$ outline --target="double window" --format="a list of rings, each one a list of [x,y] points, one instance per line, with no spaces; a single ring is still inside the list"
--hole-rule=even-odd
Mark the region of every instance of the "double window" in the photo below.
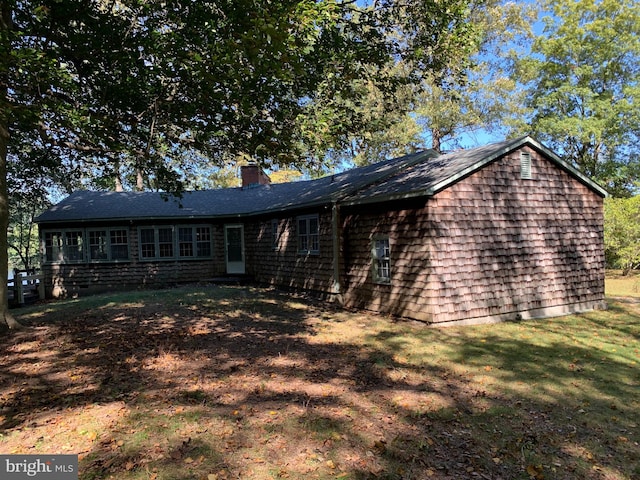
[[[139,227],[139,243],[140,259],[145,260],[185,258],[210,258],[212,254],[211,235],[211,226],[153,226],[153,227]]]
[[[124,228],[114,228],[112,229],[104,229],[94,230],[92,229],[87,231],[88,239],[88,251],[89,261],[120,261],[129,259],[129,254],[128,231]]]
[[[313,215],[301,216],[297,218],[298,248],[298,252],[301,254],[319,254],[319,215]]]
[[[374,282],[388,284],[391,280],[390,246],[389,237],[383,236],[385,237],[378,237],[374,238],[372,244],[373,276]]]
[[[50,262],[77,263],[84,261],[84,234],[83,230],[70,230],[44,231],[44,245],[45,261]]]

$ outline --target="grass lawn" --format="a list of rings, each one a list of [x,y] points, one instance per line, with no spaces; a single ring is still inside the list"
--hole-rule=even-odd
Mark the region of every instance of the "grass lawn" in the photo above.
[[[65,453],[80,454],[80,479],[155,480],[294,479],[639,479],[640,473],[640,304],[627,300],[611,300],[609,310],[548,320],[432,330],[416,322],[399,321],[363,312],[346,312],[308,299],[252,287],[191,286],[164,290],[123,293],[50,303],[13,311],[30,328],[0,338],[0,453]]]
[[[624,276],[620,271],[616,271],[610,270],[607,274],[605,282],[605,293],[607,296],[640,297],[640,274],[635,271]]]

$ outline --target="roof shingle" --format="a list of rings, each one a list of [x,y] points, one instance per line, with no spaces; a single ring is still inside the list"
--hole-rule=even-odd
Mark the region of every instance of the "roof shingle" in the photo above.
[[[184,192],[180,198],[157,192],[111,192],[77,191],[36,218],[37,223],[73,222],[142,219],[190,219],[220,217],[236,217],[283,211],[337,202],[350,204],[367,203],[408,196],[431,195],[504,154],[526,144],[543,151],[554,161],[604,196],[607,192],[529,137],[516,139],[467,150],[462,150],[438,156],[436,152],[429,150],[385,161],[314,180],[240,188],[232,188]]]

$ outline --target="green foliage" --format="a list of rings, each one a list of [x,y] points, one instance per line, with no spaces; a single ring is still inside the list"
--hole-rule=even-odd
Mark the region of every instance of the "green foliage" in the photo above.
[[[441,68],[452,56],[473,46],[473,27],[465,18],[468,0],[408,2],[385,0],[362,6],[352,1],[319,0],[244,0],[203,2],[119,0],[115,2],[75,0],[0,2],[0,230],[5,233],[9,215],[5,166],[21,187],[38,180],[69,191],[79,187],[156,189],[180,193],[201,163],[219,167],[240,156],[258,160],[263,166],[308,167],[319,172],[328,151],[348,146],[352,135],[369,129],[360,104],[370,82],[390,99],[401,85],[420,80],[422,72]],[[399,58],[411,66],[407,75],[398,77],[387,67]],[[0,233],[0,250],[5,251],[6,239]],[[6,264],[6,256],[0,256],[0,264]]]
[[[424,73],[451,64],[451,58],[474,47],[474,26],[467,21],[468,1],[384,2],[361,6],[352,2],[297,0],[274,2],[240,0],[233,2],[143,2],[127,0],[112,3],[50,0],[42,2],[20,2],[11,5],[14,23],[7,48],[9,55],[6,63],[13,88],[7,99],[15,132],[9,154],[23,157],[18,145],[31,144],[33,158],[55,157],[63,178],[90,179],[91,185],[103,188],[114,186],[178,190],[197,160],[219,165],[238,154],[247,155],[267,166],[319,166],[328,151],[349,146],[353,137],[379,128],[380,120],[390,108],[406,110],[407,104],[393,104],[391,100],[402,86],[420,80]],[[380,116],[374,120],[360,108],[371,87],[383,97]],[[408,67],[401,77],[389,66],[400,58]],[[64,188],[78,188],[75,183]]]
[[[407,79],[392,97],[374,83],[366,85],[367,94],[360,106],[363,112],[364,130],[353,136],[344,155],[346,159],[358,165],[373,163],[383,158],[410,153],[428,146],[440,151],[445,145],[456,146],[460,135],[481,131],[504,129],[522,114],[522,99],[516,82],[508,77],[506,70],[512,53],[509,49],[530,37],[530,8],[526,4],[491,0],[482,1],[457,2],[452,5],[458,19],[457,26],[466,29],[463,36],[454,28],[440,36],[440,45],[451,53],[429,68],[423,69],[417,78],[414,72],[415,58],[404,57],[389,68],[395,77]]]
[[[627,272],[632,269],[640,267],[640,195],[629,198],[609,198],[605,200],[604,209],[604,236],[606,261],[609,268],[619,268]]]
[[[637,151],[640,141],[640,121],[638,76],[640,72],[640,10],[635,0],[548,0],[543,7],[552,14],[544,18],[545,24],[544,32],[534,42],[531,55],[519,61],[518,77],[529,82],[529,105],[533,111],[532,129],[535,136],[563,155],[588,175],[596,179],[611,192],[620,195],[633,189],[639,177]]]

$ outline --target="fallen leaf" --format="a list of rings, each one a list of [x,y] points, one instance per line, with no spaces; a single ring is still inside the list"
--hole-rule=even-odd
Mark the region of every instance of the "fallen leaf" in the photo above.
[[[544,478],[542,467],[539,465],[531,465],[531,464],[527,466],[526,470],[529,475],[536,480],[543,480]]]

